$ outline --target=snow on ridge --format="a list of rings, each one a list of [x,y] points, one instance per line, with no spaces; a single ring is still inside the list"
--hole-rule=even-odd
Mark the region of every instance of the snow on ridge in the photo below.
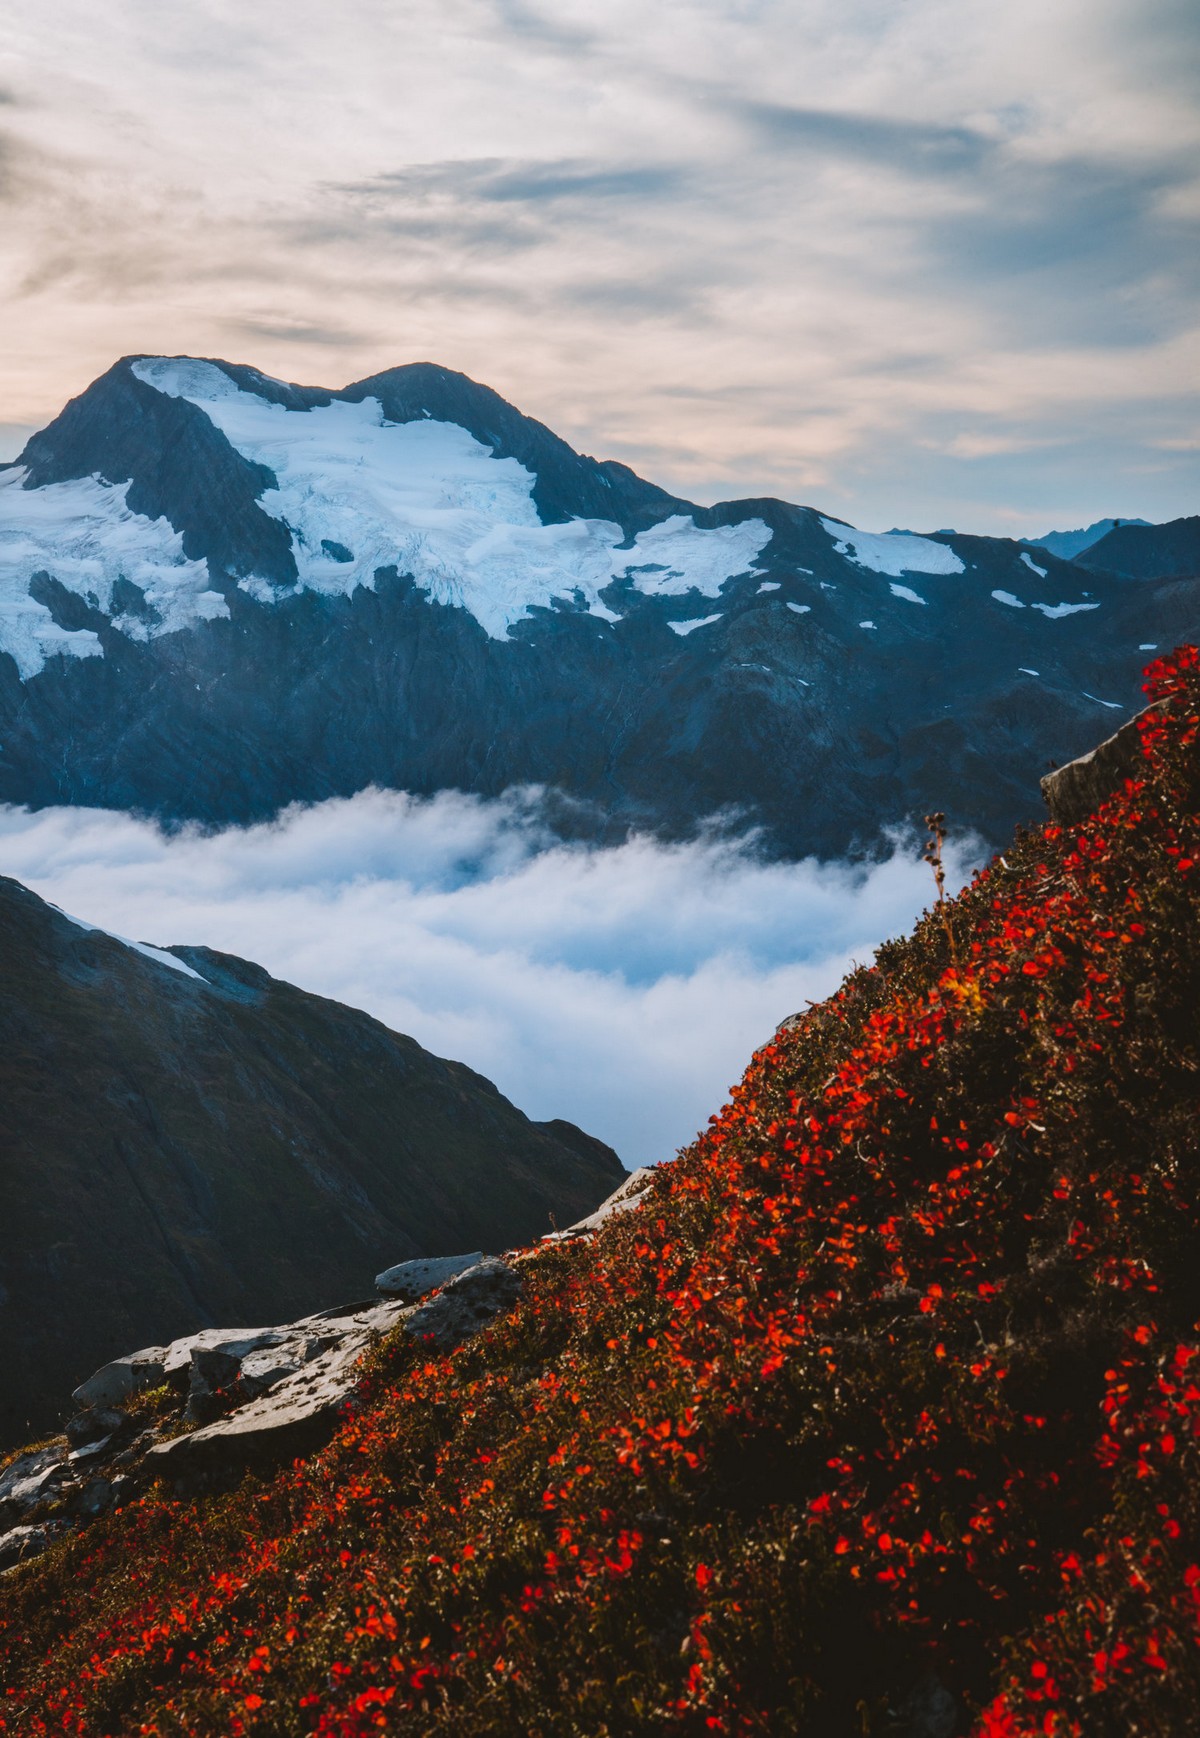
[[[112,485],[95,476],[26,489],[27,469],[16,467],[0,473],[0,651],[11,653],[23,680],[38,673],[51,655],[102,656],[101,642],[94,631],[62,629],[48,608],[29,595],[32,578],[43,571],[107,615],[111,615],[113,586],[122,575],[140,588],[160,619],[116,615],[112,625],[132,638],[144,639],[229,613],[224,597],[211,589],[207,564],[184,557],[181,537],[164,518],[151,520],[127,507],[128,482]]]
[[[1034,602],[1030,607],[1042,613],[1050,619],[1059,619],[1077,613],[1098,609],[1101,605],[1097,602],[1071,603],[1061,603],[1054,605],[1038,602]],[[1105,701],[1100,704],[1110,704]]]
[[[715,623],[723,619],[719,613],[701,618],[680,622],[672,621],[667,624],[677,634],[681,636],[689,634],[695,630]]]
[[[908,533],[868,534],[822,516],[819,522],[835,542],[836,552],[875,572],[895,578],[911,572],[947,575],[964,573],[965,564],[952,548],[935,540]]]
[[[77,917],[57,906],[51,907],[75,926],[87,932],[102,934],[156,962],[207,985],[208,980],[176,956],[168,951],[111,932]]]
[[[565,524],[543,525],[531,494],[536,477],[514,458],[499,458],[462,427],[430,418],[400,425],[388,422],[378,399],[339,400],[297,411],[244,391],[216,365],[190,359],[152,358],[132,364],[137,377],[167,395],[185,398],[202,410],[240,453],[274,472],[278,486],[259,497],[262,509],[289,527],[301,588],[346,595],[361,586],[373,589],[376,571],[392,567],[407,573],[438,602],[466,608],[493,638],[500,639],[533,608],[571,597],[605,620],[613,619],[598,595],[624,574],[645,595],[717,594],[728,579],[749,572],[773,533],[761,519],[701,530],[688,515],[674,515],[640,533],[628,549],[621,528],[610,521],[575,519]],[[342,544],[353,559],[335,560],[322,549],[323,539]],[[249,578],[243,587],[266,600],[265,581]]]

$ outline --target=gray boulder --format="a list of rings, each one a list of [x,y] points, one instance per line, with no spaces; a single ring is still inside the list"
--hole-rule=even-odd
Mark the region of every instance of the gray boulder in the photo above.
[[[57,1443],[19,1455],[0,1472],[0,1524],[18,1520],[46,1498],[66,1475],[66,1443]]]
[[[72,1399],[81,1407],[114,1406],[149,1388],[159,1386],[164,1378],[164,1362],[169,1348],[155,1346],[118,1358],[105,1365],[73,1391]]]
[[[53,1540],[59,1529],[52,1524],[21,1524],[0,1535],[0,1575],[15,1567],[20,1563],[40,1555]]]
[[[405,1332],[415,1338],[432,1341],[437,1350],[448,1351],[462,1343],[514,1304],[523,1286],[519,1275],[509,1263],[497,1257],[487,1257],[451,1279],[438,1294],[412,1309],[404,1321]]]
[[[376,1287],[384,1296],[414,1303],[432,1291],[445,1285],[459,1274],[479,1264],[484,1258],[481,1251],[465,1255],[413,1260],[402,1262],[380,1273],[375,1280]]]

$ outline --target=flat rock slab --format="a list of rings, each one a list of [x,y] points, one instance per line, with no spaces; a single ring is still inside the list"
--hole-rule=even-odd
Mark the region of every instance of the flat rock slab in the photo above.
[[[376,1277],[375,1285],[383,1295],[415,1303],[432,1291],[445,1285],[459,1274],[475,1266],[484,1260],[482,1251],[464,1255],[412,1260],[400,1263],[383,1271]]]
[[[338,1344],[286,1375],[258,1397],[225,1417],[182,1436],[155,1445],[145,1457],[148,1470],[179,1481],[195,1474],[232,1475],[262,1460],[276,1461],[312,1449],[333,1429],[339,1408],[357,1385],[359,1360],[377,1334],[389,1331],[403,1316],[407,1306],[398,1303],[377,1306],[343,1320]]]

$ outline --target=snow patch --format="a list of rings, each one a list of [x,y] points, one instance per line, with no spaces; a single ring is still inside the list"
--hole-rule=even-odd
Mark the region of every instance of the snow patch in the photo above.
[[[1027,674],[1033,677],[1039,677],[1040,672],[1026,667],[1018,667],[1018,673],[1022,673]]]
[[[763,581],[757,588],[758,594],[774,591],[781,589],[780,582]]]
[[[1075,613],[1097,609],[1101,606],[1095,602],[1087,603],[1061,603],[1053,606],[1043,603],[1033,603],[1030,607],[1041,612],[1050,619],[1060,619]]]
[[[993,590],[990,595],[995,601],[1013,608],[1025,608],[1024,603],[1014,595],[1004,590]]]
[[[1125,710],[1121,703],[1108,702],[1098,698],[1085,691],[1080,691],[1084,693],[1084,697],[1109,709],[1114,709]]]
[[[1158,648],[1157,643],[1144,643],[1139,645],[1139,650],[1144,651],[1157,650]]]
[[[721,614],[715,614],[699,619],[682,622],[672,622],[668,624],[675,633],[682,636],[689,634],[699,628],[714,624],[722,619]]]
[[[1032,559],[1027,552],[1022,552],[1020,559],[1022,563],[1028,567],[1031,571],[1040,577],[1047,577],[1048,570],[1038,566]]]
[[[927,600],[908,587],[892,582],[889,589],[892,595],[901,599],[923,605],[927,605]]]
[[[103,655],[98,635],[89,629],[67,630],[56,624],[50,610],[30,596],[30,584],[36,575],[46,574],[111,618],[113,585],[122,576],[140,588],[154,614],[147,617],[118,614],[112,625],[130,638],[143,640],[229,613],[224,597],[211,589],[207,564],[184,557],[181,537],[164,518],[152,519],[129,510],[126,499],[130,483],[108,484],[96,476],[26,489],[27,469],[18,466],[0,474],[0,650],[12,654],[22,680],[37,674],[52,655],[87,657]]]
[[[870,630],[874,630],[876,625],[873,620],[865,620],[859,622],[859,628]]]
[[[786,606],[789,610],[801,615],[807,613],[811,613],[811,606],[799,604],[789,601]]]
[[[879,534],[865,533],[822,517],[820,523],[835,542],[836,553],[852,558],[859,565],[879,573],[898,578],[909,572],[936,574],[959,574],[965,572],[965,564],[949,546],[916,535],[895,533]]]
[[[57,906],[51,907],[74,925],[87,932],[102,934],[143,955],[188,977],[205,984],[208,980],[174,955],[162,949],[118,935],[79,918]]]
[[[242,455],[272,470],[279,485],[260,496],[262,509],[288,526],[301,588],[347,596],[360,586],[373,589],[378,570],[392,568],[408,574],[437,602],[467,609],[492,638],[500,639],[531,610],[578,594],[594,614],[602,590],[623,575],[648,596],[717,595],[729,579],[749,572],[773,533],[760,518],[705,530],[678,513],[640,533],[628,549],[618,524],[592,519],[543,526],[531,495],[535,476],[514,458],[500,458],[461,427],[429,418],[414,423],[390,424],[374,397],[355,403],[338,400],[300,412],[243,391],[215,364],[161,357],[132,364],[139,379],[160,391],[196,404]],[[330,556],[323,544],[342,545],[342,557]]]

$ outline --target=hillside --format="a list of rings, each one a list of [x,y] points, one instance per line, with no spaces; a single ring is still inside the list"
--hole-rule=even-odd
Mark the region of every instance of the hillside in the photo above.
[[[543,1247],[521,1265],[526,1295],[511,1314],[449,1357],[395,1335],[372,1356],[354,1409],[327,1450],[274,1479],[203,1499],[149,1496],[0,1581],[0,1667],[9,1733],[610,1734],[642,1732],[1121,1738],[1190,1732],[1200,1691],[1200,1363],[1200,1138],[1200,657],[1190,649],[1153,667],[1139,772],[1081,825],[1031,833],[822,1005],[784,1024],[695,1146],[592,1238]]]
[[[533,1124],[486,1080],[460,1064],[440,1060],[368,1016],[273,979],[256,965],[198,947],[148,953],[72,921],[14,881],[0,883],[0,1446],[56,1422],[68,1391],[108,1357],[216,1323],[273,1321],[361,1297],[365,1278],[401,1258],[457,1250],[497,1250],[592,1209],[624,1173],[612,1150],[566,1124]]]
[[[1192,516],[1157,525],[1143,525],[1126,522],[1111,530],[1077,557],[1077,565],[1090,570],[1108,572],[1139,580],[1194,579],[1200,571],[1200,516]]]
[[[1196,634],[1200,578],[1132,582],[1003,538],[861,532],[814,508],[761,497],[702,507],[670,495],[621,465],[584,456],[483,385],[429,363],[391,369],[336,391],[291,385],[228,362],[144,356],[115,364],[0,471],[0,802],[94,804],[213,824],[268,818],[288,803],[350,794],[370,785],[428,793],[453,787],[488,796],[531,782],[567,792],[572,827],[597,836],[634,825],[683,836],[720,810],[763,825],[777,854],[836,856],[878,842],[882,827],[939,807],[997,844],[1039,813],[1037,779],[1048,759],[1080,754],[1136,703],[1144,651]]]

